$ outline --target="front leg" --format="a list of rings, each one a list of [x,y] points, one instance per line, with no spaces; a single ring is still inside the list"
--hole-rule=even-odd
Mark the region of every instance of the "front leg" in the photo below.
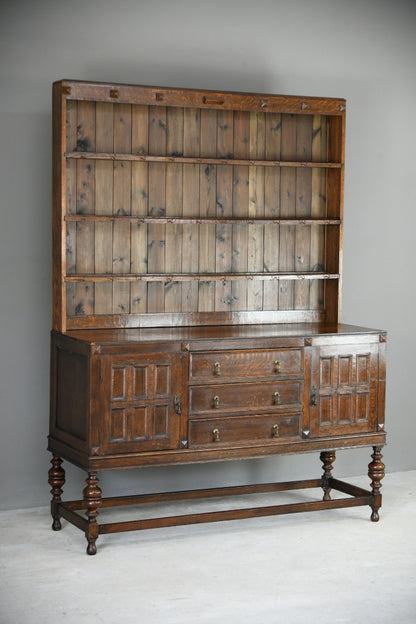
[[[98,513],[98,507],[101,506],[102,502],[101,498],[102,492],[98,484],[97,472],[90,472],[86,481],[87,484],[83,491],[83,497],[87,511],[88,527],[85,533],[88,543],[87,550],[87,554],[92,555],[96,554],[97,550],[95,543],[99,533],[99,526],[96,520],[96,517]]]
[[[376,522],[379,520],[379,515],[378,511],[381,506],[382,497],[379,491],[382,486],[381,481],[385,475],[385,466],[382,460],[381,447],[373,447],[373,453],[371,456],[373,460],[368,467],[368,474],[371,480],[371,484],[373,497],[371,521]]]
[[[61,465],[62,465],[62,459],[58,456],[54,454],[51,462],[52,466],[48,472],[48,483],[50,484],[52,497],[51,504],[51,514],[53,519],[52,528],[55,532],[61,529],[60,515],[58,511],[58,506],[61,501],[61,496],[63,492],[63,486],[65,483],[65,472]]]
[[[333,466],[336,456],[335,451],[324,451],[320,453],[320,459],[323,465],[324,472],[322,476],[322,488],[324,492],[323,501],[331,500],[330,493],[331,489],[329,485],[329,481],[331,477]]]

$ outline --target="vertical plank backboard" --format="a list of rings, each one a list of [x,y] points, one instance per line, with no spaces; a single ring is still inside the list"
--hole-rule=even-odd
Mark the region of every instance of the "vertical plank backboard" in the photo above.
[[[117,161],[114,164],[114,202],[113,209],[115,215],[131,215],[131,162]],[[113,273],[129,273],[130,269],[130,223],[115,221],[113,227]],[[122,153],[131,153],[132,120],[131,115],[131,104],[116,104],[114,108],[114,151]],[[113,291],[113,312],[117,314],[125,314],[130,312],[130,282],[114,282]]]
[[[112,161],[98,160],[95,164],[95,213],[102,215],[113,215],[113,165]],[[99,274],[112,273],[112,256],[109,252],[113,245],[113,228],[111,222],[95,223],[95,271]],[[110,152],[114,149],[113,144],[114,129],[113,124],[113,105],[108,103],[96,102],[96,150],[102,152]],[[113,287],[112,282],[105,282],[95,284],[95,299],[94,314],[107,314],[112,313]]]
[[[312,168],[312,190],[311,213],[311,218],[326,218],[326,169],[322,168]],[[319,162],[327,162],[327,130],[326,117],[321,115],[315,115],[313,118],[312,161]],[[324,226],[315,225],[311,229],[311,270],[321,272],[325,270],[325,230]],[[324,284],[323,280],[312,280],[310,288],[310,307],[313,309],[322,309],[324,304]]]
[[[265,169],[261,166],[250,166],[249,171],[249,194],[248,217],[255,219],[264,217]],[[247,271],[252,272],[262,272],[264,261],[264,226],[260,224],[248,225],[248,250]],[[265,113],[252,112],[250,116],[250,130],[249,157],[255,159],[265,159]],[[248,280],[247,285],[247,310],[263,310],[263,291],[264,283],[260,280]]]
[[[165,217],[166,213],[166,165],[162,163],[149,163],[149,215]],[[165,273],[165,264],[166,226],[162,224],[148,224],[148,273]],[[149,111],[149,154],[166,155],[166,107],[150,106]],[[161,281],[147,284],[148,302],[148,312],[157,313],[164,312],[165,303],[164,298],[164,285]]]
[[[199,165],[186,163],[183,167],[183,217],[194,216],[199,208]],[[198,249],[199,241],[199,230],[194,224],[183,224],[182,272],[192,274],[198,272],[199,253]],[[200,138],[201,110],[196,108],[185,108],[184,113],[184,156],[200,156]],[[196,312],[198,308],[198,284],[195,280],[182,283],[182,312]]]
[[[245,165],[233,166],[233,217],[247,217],[249,200],[249,167]],[[239,159],[248,159],[250,143],[250,113],[243,111],[234,111],[234,158]],[[247,227],[241,224],[233,225],[232,242],[232,272],[238,273],[243,272],[247,272],[248,260],[248,234]],[[243,280],[232,281],[232,310],[240,311],[247,309],[247,282]]]
[[[75,160],[70,160],[66,162],[66,214],[75,214],[77,211],[77,184],[76,180],[77,164]],[[67,100],[66,113],[66,147],[68,151],[75,151],[77,147],[77,115],[78,105],[76,101],[72,100]],[[66,222],[66,274],[76,273],[76,255],[77,233],[77,224],[74,222]],[[67,315],[71,316],[75,315],[76,301],[75,303],[76,289],[76,283],[68,283],[66,287],[66,311]]]
[[[265,167],[265,218],[280,217],[280,169],[275,167]],[[281,140],[282,126],[281,115],[277,113],[266,113],[266,131],[265,158],[269,160],[279,160],[281,156]],[[277,272],[279,268],[279,225],[270,223],[264,226],[264,253],[263,270],[266,272]],[[279,285],[278,281],[269,281],[264,284],[264,295],[263,310],[279,310]]]
[[[219,218],[232,217],[233,185],[232,167],[227,165],[217,165],[217,178],[216,211]],[[231,272],[232,225],[228,224],[217,224],[216,229],[216,241],[215,252],[217,273]],[[217,157],[221,158],[232,157],[233,151],[233,112],[226,110],[217,110]],[[227,281],[217,281],[215,291],[215,311],[229,311],[231,306],[231,283]]]
[[[77,163],[76,201],[78,214],[94,214],[95,210],[95,161],[80,159]],[[95,244],[94,229],[94,224],[89,222],[77,222],[76,263],[76,273],[94,273],[94,253],[92,253]],[[77,125],[77,146],[79,151],[95,151],[95,117],[96,103],[88,102],[78,102]],[[75,303],[75,314],[89,315],[94,313],[94,283],[84,282],[76,284]]]
[[[343,193],[344,171],[343,167],[339,169],[329,169],[327,176],[327,213],[329,219],[343,219]],[[325,256],[326,270],[335,273],[342,273],[342,226],[328,225],[327,230]],[[340,116],[330,116],[328,120],[328,160],[334,162],[343,162],[344,156],[345,128],[345,119]],[[337,280],[328,280],[325,285],[325,305],[327,320],[331,322],[338,322],[341,317],[341,277]]]
[[[300,219],[305,218],[310,218],[311,214],[311,201],[312,185],[311,168],[296,168],[296,193],[295,216]],[[295,246],[295,272],[310,272],[311,233],[311,225],[296,225]],[[301,115],[297,117],[296,140],[297,161],[310,161],[312,153],[312,141],[313,119],[311,115]],[[295,309],[308,309],[310,300],[309,294],[310,288],[310,280],[295,281],[294,304]]]
[[[148,212],[148,164],[144,162],[133,162],[131,174],[132,193],[131,198],[131,215],[146,216]],[[147,224],[141,223],[131,223],[131,272],[139,274],[147,273]],[[148,138],[149,110],[148,106],[134,105],[132,109],[132,154],[148,154]],[[134,314],[147,312],[147,284],[141,280],[130,285],[130,311]]]
[[[216,213],[216,167],[212,164],[200,165],[200,205],[199,213],[201,217],[215,217]],[[199,273],[215,273],[215,224],[201,224],[199,238]],[[216,157],[217,110],[201,110],[201,139],[200,152],[203,157]],[[199,293],[198,312],[209,312],[215,310],[215,282],[199,282],[198,289]]]
[[[280,217],[292,218],[295,214],[296,202],[296,195],[295,191],[296,183],[296,169],[288,167],[281,167],[281,190]],[[289,225],[281,225],[280,230],[279,253],[279,270],[293,272],[295,265],[295,239],[296,231],[295,226]],[[296,161],[296,116],[291,114],[282,114],[282,121],[281,156],[282,160]],[[294,309],[294,285],[292,281],[284,280],[279,281],[279,309],[284,310]]]
[[[168,163],[166,170],[166,216],[179,217],[183,215],[183,165],[179,163]],[[184,108],[167,108],[167,155],[176,156],[183,156],[184,144]],[[171,273],[180,273],[182,269],[183,224],[167,224],[166,231],[166,266]],[[182,312],[182,282],[171,282],[165,285],[165,312]]]

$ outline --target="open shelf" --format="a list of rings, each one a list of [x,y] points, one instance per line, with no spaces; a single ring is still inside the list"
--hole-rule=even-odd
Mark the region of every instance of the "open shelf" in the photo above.
[[[184,217],[142,216],[128,215],[122,214],[110,215],[70,214],[65,216],[65,221],[70,222],[83,222],[104,223],[117,221],[131,223],[188,224],[232,224],[255,225],[265,225],[269,224],[288,225],[341,225],[341,219],[329,219],[275,218],[245,218],[231,217],[227,218],[215,217]]]
[[[198,274],[192,273],[187,274],[183,273],[169,274],[162,273],[142,274],[132,274],[128,273],[118,274],[70,274],[65,277],[65,282],[110,282],[114,281],[127,282],[143,281],[152,282],[171,282],[190,281],[203,282],[220,281],[259,280],[263,281],[272,280],[314,280],[339,279],[339,274],[320,273],[316,272],[300,273],[282,273],[202,273]]]
[[[342,162],[324,162],[302,161],[269,160],[259,159],[248,159],[228,158],[198,157],[170,156],[143,154],[116,153],[104,152],[81,152],[75,151],[66,153],[65,158],[71,159],[103,160],[141,162],[190,164],[202,164],[223,165],[246,166],[279,167],[314,168],[339,169],[343,167]]]
[[[214,103],[203,93],[201,107],[170,101],[175,92],[154,92],[145,87],[130,93],[128,103],[90,87],[87,97],[78,83],[62,86],[62,130],[56,140],[54,157],[60,164],[60,177],[56,179],[55,248],[63,253],[55,263],[55,329],[72,326],[75,318],[77,327],[100,326],[118,325],[117,317],[131,316],[127,324],[164,324],[163,315],[174,315],[175,323],[210,324],[215,314],[224,319],[231,314],[236,323],[251,323],[256,317],[267,323],[281,313],[283,319],[338,321],[340,305],[341,274],[344,102],[326,99],[264,98],[259,110],[256,102],[236,96],[223,96],[227,106]]]

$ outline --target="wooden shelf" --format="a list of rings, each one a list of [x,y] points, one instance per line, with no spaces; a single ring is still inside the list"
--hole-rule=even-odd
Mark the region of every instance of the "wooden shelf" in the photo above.
[[[164,217],[146,216],[124,215],[101,215],[79,214],[69,214],[65,216],[65,221],[72,222],[94,222],[98,223],[119,221],[123,222],[140,223],[158,223],[162,224],[166,223],[181,224],[231,224],[258,225],[269,224],[292,225],[341,225],[341,219],[314,219],[280,218],[247,218],[195,217]]]
[[[317,272],[291,273],[287,272],[271,273],[249,273],[210,273],[188,274],[183,273],[171,274],[152,273],[142,274],[133,274],[129,273],[119,274],[68,274],[65,278],[65,282],[127,282],[144,281],[151,282],[155,281],[160,282],[182,282],[195,281],[200,282],[221,281],[260,280],[264,281],[271,280],[316,280],[339,279],[340,275],[336,274]]]
[[[255,159],[244,159],[200,157],[166,156],[142,154],[95,152],[78,152],[75,151],[64,154],[67,159],[109,160],[116,161],[129,161],[163,163],[196,164],[230,165],[247,166],[280,167],[311,168],[341,169],[344,165],[340,162],[324,162],[302,161],[269,160]]]

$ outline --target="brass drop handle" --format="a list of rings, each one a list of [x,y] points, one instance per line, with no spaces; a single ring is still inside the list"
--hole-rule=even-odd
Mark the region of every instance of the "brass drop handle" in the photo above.
[[[275,438],[279,438],[279,428],[278,424],[274,424],[272,430],[273,428],[273,432],[272,437]]]
[[[213,400],[214,402],[214,407],[215,409],[219,409],[219,406],[220,400],[218,395],[215,395]]]
[[[280,405],[281,403],[280,398],[280,394],[277,390],[274,394],[274,397],[275,405]]]
[[[214,365],[214,375],[219,376],[221,375],[221,366],[219,362],[215,362]]]
[[[281,371],[281,364],[279,360],[277,358],[274,362],[275,368],[275,373],[280,373]]]
[[[214,428],[212,432],[212,433],[214,437],[214,442],[220,442],[220,433],[218,428]]]

